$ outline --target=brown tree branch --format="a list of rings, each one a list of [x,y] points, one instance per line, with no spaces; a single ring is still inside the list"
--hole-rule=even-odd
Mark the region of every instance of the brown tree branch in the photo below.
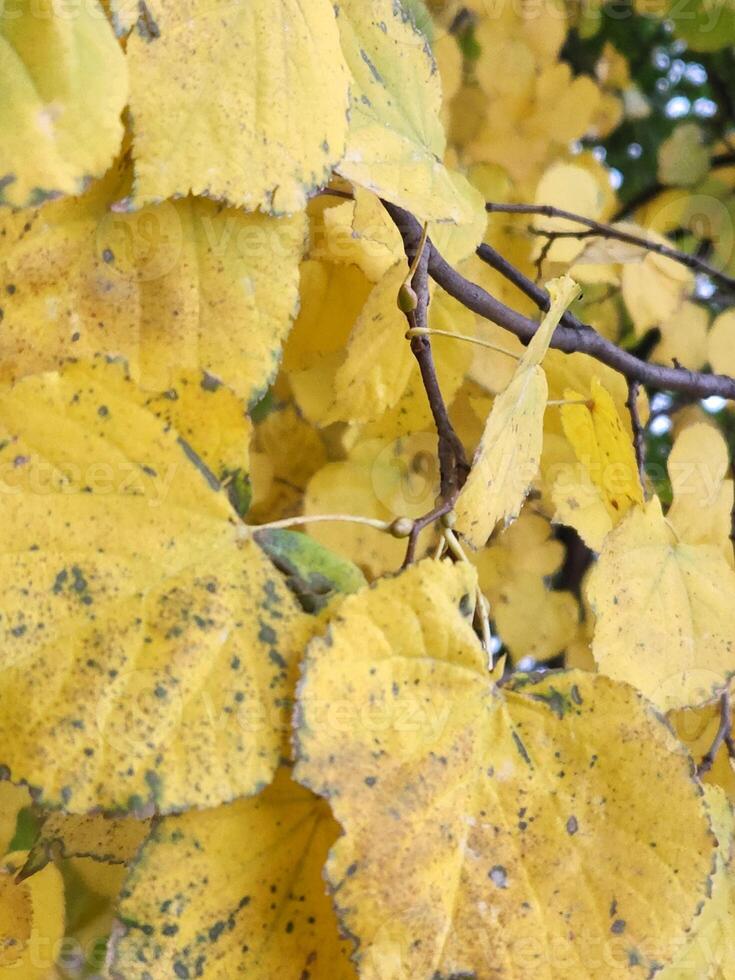
[[[717,755],[723,744],[727,744],[728,751],[731,751],[732,738],[730,733],[732,724],[729,692],[727,688],[722,694],[720,700],[720,722],[711,746],[697,768],[697,775],[700,777],[710,771]]]
[[[628,396],[626,404],[630,414],[633,433],[633,443],[641,486],[645,489],[646,484],[645,461],[645,439],[638,408],[637,400],[640,387],[640,382],[636,380],[628,380]]]
[[[661,390],[679,391],[696,398],[715,396],[735,400],[735,379],[729,376],[698,372],[649,363],[618,347],[589,326],[578,321],[579,327],[569,327],[566,319],[554,331],[551,346],[567,353],[584,353],[615,369],[627,378]],[[537,330],[538,323],[504,304],[478,285],[468,280],[447,263],[432,243],[428,240],[429,257],[428,270],[431,277],[448,293],[470,310],[515,334],[526,345]],[[408,212],[396,205],[388,205],[389,209],[405,241],[419,242],[422,230],[417,220]],[[516,269],[513,280],[544,311],[549,308],[548,294]],[[477,250],[481,257],[484,246]]]
[[[566,220],[584,226],[588,231],[546,231],[542,229],[532,229],[533,233],[545,235],[551,240],[562,237],[588,238],[594,236],[623,242],[669,258],[688,268],[705,274],[720,286],[735,293],[735,278],[720,271],[702,259],[664,244],[624,230],[551,205],[501,204],[488,202],[485,209],[490,213],[533,215]]]
[[[414,560],[418,537],[423,529],[450,511],[469,473],[469,467],[462,443],[454,430],[437,378],[430,339],[428,335],[413,335],[410,341],[411,349],[417,361],[438,435],[438,455],[440,471],[440,500],[434,508],[425,515],[415,521],[409,537],[404,567]],[[417,299],[416,309],[406,313],[410,330],[428,330],[429,284],[428,268],[431,250],[428,239],[415,269],[411,284]],[[413,234],[414,226],[400,225],[397,207],[383,200],[384,206],[401,233],[408,262],[412,264],[421,246],[422,229],[413,218],[419,236]]]

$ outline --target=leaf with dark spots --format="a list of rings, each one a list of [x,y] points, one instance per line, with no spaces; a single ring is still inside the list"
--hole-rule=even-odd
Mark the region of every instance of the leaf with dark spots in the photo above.
[[[716,850],[707,812],[687,755],[666,724],[633,688],[586,671],[549,672],[498,688],[488,674],[486,655],[458,604],[464,594],[474,594],[475,576],[469,563],[427,559],[344,600],[329,628],[331,646],[317,637],[306,650],[296,716],[296,778],[327,799],[344,832],[332,848],[326,871],[343,929],[360,940],[360,964],[387,962],[393,949],[400,948],[402,976],[423,978],[465,970],[486,977],[489,964],[499,964],[498,977],[520,972],[517,951],[535,934],[556,951],[549,976],[556,976],[556,965],[583,962],[590,980],[608,980],[613,934],[608,913],[611,881],[625,922],[625,942],[636,946],[647,969],[673,955],[685,941],[707,896]],[[389,691],[395,682],[403,693],[416,691],[411,726]],[[575,685],[578,705],[569,696],[563,722],[549,706]],[[339,727],[325,722],[325,706],[339,705]],[[584,868],[585,888],[568,868]],[[630,842],[656,839],[656,851]],[[493,928],[478,928],[486,909]]]
[[[340,940],[330,898],[325,893],[321,872],[328,850],[340,832],[324,803],[291,781],[286,770],[281,770],[274,783],[258,796],[205,811],[196,811],[162,819],[134,862],[120,906],[120,924],[110,944],[111,977],[122,980],[138,975],[140,962],[155,963],[162,977],[186,970],[192,978],[213,971],[222,976],[300,977],[311,949],[320,951],[309,967],[313,980],[357,980],[348,958],[349,942]],[[158,922],[164,920],[148,935],[130,926],[130,922]]]

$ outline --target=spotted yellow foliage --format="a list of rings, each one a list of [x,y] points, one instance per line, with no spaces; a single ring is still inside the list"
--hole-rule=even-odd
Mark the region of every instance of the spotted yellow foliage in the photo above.
[[[676,530],[662,514],[660,500],[655,496],[645,507],[637,507],[607,536],[598,564],[593,568],[588,585],[588,596],[596,618],[592,652],[601,672],[633,684],[663,710],[696,705],[712,699],[735,670],[735,610],[731,598],[735,591],[735,573],[722,554],[721,546],[705,543],[691,543],[677,536]]]
[[[124,864],[131,860],[151,830],[151,819],[140,820],[133,816],[111,818],[99,813],[71,815],[58,811],[50,811],[44,815],[40,830],[21,873],[23,878],[30,877],[46,866],[51,860],[61,858],[87,858],[108,864]]]
[[[696,921],[692,936],[670,965],[666,966],[660,974],[662,980],[686,980],[694,976],[711,980],[726,980],[735,973],[735,952],[732,941],[732,927],[735,920],[735,814],[732,804],[721,790],[715,787],[706,787],[705,797],[710,809],[713,827],[719,843],[711,894]]]
[[[327,798],[345,833],[333,847],[326,868],[343,928],[353,937],[361,977],[378,979],[391,967],[395,976],[418,978],[459,975],[517,976],[519,962],[526,973],[562,979],[579,967],[589,977],[610,977],[608,962],[627,962],[629,976],[663,963],[682,945],[709,890],[715,841],[686,753],[647,702],[632,687],[577,670],[536,680],[522,676],[504,692],[488,683],[485,658],[471,627],[474,576],[469,566],[428,561],[345,601],[326,641],[314,642],[307,654],[300,694],[296,778]],[[659,806],[655,786],[667,794],[667,807]]]
[[[183,437],[142,405],[136,387],[114,366],[99,364],[26,379],[0,392],[3,536],[0,579],[3,613],[3,654],[0,660],[0,760],[15,778],[38,788],[43,799],[78,814],[94,807],[178,809],[185,805],[212,805],[255,790],[270,780],[281,752],[292,670],[310,629],[278,575],[253,541],[248,540],[217,480]],[[40,674],[57,680],[39,688],[35,680]]]
[[[128,215],[110,208],[130,187],[129,169],[122,163],[80,198],[51,203],[36,211],[0,215],[0,277],[3,315],[0,342],[0,377],[4,379],[56,368],[69,358],[88,358],[100,352],[125,358],[134,377],[145,387],[161,392],[170,388],[182,370],[204,371],[228,383],[246,402],[257,398],[276,373],[281,345],[290,328],[298,297],[298,268],[304,245],[304,215],[282,220],[220,207],[199,197],[166,202]]]
[[[482,199],[461,174],[449,171],[442,162],[445,148],[445,137],[440,117],[441,99],[441,82],[425,37],[416,30],[410,16],[394,0],[338,0],[337,17],[343,51],[351,74],[350,103],[350,124],[345,154],[337,169],[344,177],[409,210],[421,220],[451,221],[456,224],[472,223],[483,210]]]
[[[340,831],[326,803],[292,781],[284,768],[262,795],[214,809],[165,818],[153,833],[127,879],[119,912],[123,923],[113,943],[110,973],[116,980],[127,980],[143,969],[152,976],[253,978],[309,976],[315,980],[355,980],[357,975],[349,960],[350,942],[339,937],[335,915],[322,878],[322,866]]]
[[[547,398],[548,386],[541,364],[559,320],[579,289],[571,279],[565,277],[548,284],[552,300],[551,306],[521,359],[509,385],[495,400],[479,447],[476,452],[471,473],[457,501],[457,526],[474,548],[482,546],[500,520],[510,521],[518,515],[530,485],[537,472],[541,453],[543,418]]]
[[[25,980],[46,980],[52,974],[60,943],[65,934],[64,885],[59,869],[51,865],[29,879],[18,883],[16,876],[22,867],[27,856],[26,852],[14,852],[5,856],[0,864],[0,979],[5,980],[20,976]]]
[[[79,5],[74,11],[66,10],[61,2],[37,5],[30,0],[23,0],[0,14],[0,88],[3,94],[3,111],[0,126],[0,203],[16,207],[36,206],[49,197],[79,193],[88,179],[102,176],[117,154],[123,135],[121,115],[128,96],[128,75],[124,55],[97,0]]]
[[[349,75],[341,50],[333,6],[326,0],[266,0],[257,4],[233,4],[225,0],[185,0],[172,6],[160,0],[151,0],[127,43],[127,59],[131,78],[130,109],[134,121],[135,203],[139,206],[190,193],[225,201],[234,206],[280,214],[303,210],[307,194],[323,183],[344,153],[347,121]]]

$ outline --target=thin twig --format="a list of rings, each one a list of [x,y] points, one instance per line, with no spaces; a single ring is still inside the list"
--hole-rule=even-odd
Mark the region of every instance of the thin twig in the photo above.
[[[483,243],[477,248],[476,253],[481,260],[500,273],[506,280],[510,282],[522,293],[532,300],[542,312],[548,312],[550,301],[547,291],[532,280],[506,259],[489,244]],[[569,311],[565,311],[560,322],[564,326],[574,329],[583,329],[586,325]]]
[[[547,257],[553,243],[553,239],[549,238],[544,244],[535,262],[536,274],[536,281],[538,285],[543,279],[543,265]]]
[[[438,452],[440,471],[440,487],[442,501],[453,501],[466,480],[469,470],[463,446],[452,425],[437,378],[430,339],[425,333],[428,329],[429,286],[428,269],[431,247],[424,231],[412,217],[412,225],[401,222],[403,210],[384,200],[384,207],[396,224],[404,242],[404,247],[409,264],[415,269],[411,284],[417,300],[416,309],[406,313],[410,331],[415,331],[410,341],[412,351],[417,361],[438,435]],[[420,261],[414,262],[418,254]]]
[[[645,489],[646,483],[645,460],[645,438],[637,403],[640,386],[640,382],[636,380],[628,380],[628,394],[626,405],[630,414],[633,433],[633,443],[641,486]]]
[[[711,746],[697,768],[697,775],[700,777],[709,772],[722,745],[727,743],[728,749],[732,754],[730,747],[732,743],[731,730],[732,722],[729,692],[726,688],[722,694],[719,702],[720,706],[720,722]]]
[[[430,511],[421,517],[414,520],[412,529],[408,537],[408,541],[406,553],[402,567],[405,568],[415,562],[418,539],[422,531],[429,526],[434,523],[452,510],[456,497],[456,493],[453,498],[441,501]]]
[[[731,292],[735,292],[735,278],[724,273],[697,256],[681,251],[670,246],[624,230],[551,205],[500,204],[488,202],[485,209],[490,213],[536,215],[565,220],[582,225],[591,231],[583,232],[570,230],[557,232],[531,229],[536,232],[552,237],[589,237],[593,234],[602,238],[610,239],[633,245],[669,258],[691,269],[705,274],[718,284]]]
[[[416,336],[441,336],[470,343],[505,355],[517,361],[521,359],[521,355],[513,352],[503,347],[485,340],[467,335],[461,334],[446,330],[431,328],[411,328],[406,333],[406,339],[411,339]]]
[[[660,390],[682,391],[696,398],[705,398],[715,395],[735,401],[735,379],[729,376],[698,372],[649,363],[620,348],[586,324],[579,322],[579,327],[569,327],[564,319],[555,330],[551,343],[552,347],[567,353],[584,353],[611,367],[630,379]],[[449,265],[429,239],[427,245],[429,274],[443,289],[470,310],[508,330],[527,344],[536,332],[538,323],[504,304],[478,285],[468,280]],[[396,205],[386,205],[405,240],[418,242],[421,235],[421,226],[411,214]],[[549,301],[547,292],[534,284],[516,268],[515,282],[524,282],[524,290],[542,310],[548,309]]]

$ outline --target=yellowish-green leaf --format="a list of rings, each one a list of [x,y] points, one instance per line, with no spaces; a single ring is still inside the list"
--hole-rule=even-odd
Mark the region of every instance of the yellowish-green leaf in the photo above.
[[[257,797],[213,809],[164,819],[144,848],[125,885],[120,911],[123,923],[113,943],[111,976],[126,980],[143,972],[155,977],[250,978],[254,980],[309,977],[313,980],[353,980],[357,976],[348,958],[350,942],[339,937],[335,915],[322,878],[323,863],[340,831],[325,803],[292,781],[286,770],[281,770],[273,784]]]
[[[91,367],[76,365],[61,374],[34,375],[0,391],[0,471],[3,480],[0,561],[0,604],[3,610],[0,667],[0,759],[14,778],[39,788],[42,801],[63,805],[68,812],[154,806],[165,812],[188,805],[210,806],[256,790],[269,781],[282,754],[293,668],[311,626],[257,544],[243,538],[243,529],[214,476],[183,437],[141,405],[140,393],[118,367],[101,362]]]
[[[26,787],[14,785],[4,779],[0,784],[0,856],[6,854],[15,834],[18,815],[22,809],[31,805],[31,798]]]
[[[678,125],[669,137],[662,142],[658,150],[658,181],[665,185],[686,186],[698,183],[706,175],[710,165],[710,150],[704,141],[701,127],[695,123],[689,122]]]
[[[206,371],[226,382],[246,401],[257,399],[276,372],[281,344],[289,331],[298,300],[298,267],[304,246],[305,218],[281,219],[218,208],[213,202],[190,198],[127,214],[110,211],[111,204],[129,188],[129,171],[118,167],[79,199],[51,203],[34,213],[7,214],[0,217],[0,276],[3,316],[0,338],[0,377],[6,379],[57,367],[70,357],[89,358],[99,351],[125,357],[135,380],[155,392],[170,389],[183,371]]]
[[[16,852],[5,856],[0,867],[0,979],[7,980],[21,977],[25,980],[45,980],[52,975],[61,940],[65,935],[64,888],[61,874],[55,866],[49,866],[26,881],[18,882],[16,877],[27,857],[27,852]]]
[[[474,582],[470,567],[427,561],[345,601],[327,639],[309,647],[300,692],[297,778],[328,799],[345,833],[333,847],[326,869],[343,927],[356,939],[359,974],[367,980],[390,976],[420,980],[449,976],[566,978],[576,975],[607,980],[613,962],[624,975],[642,977],[669,958],[684,940],[709,889],[715,842],[687,754],[646,701],[632,688],[598,675],[577,671],[551,674],[537,682],[522,678],[512,690],[499,691],[489,680],[484,656],[471,628]]]
[[[495,400],[479,446],[476,452],[471,473],[457,501],[457,527],[474,548],[482,547],[500,520],[510,521],[518,515],[530,485],[537,472],[541,453],[543,417],[547,399],[548,386],[541,364],[561,316],[578,293],[578,286],[568,276],[548,283],[552,302],[549,310],[528,346],[509,385]]]
[[[600,671],[611,677],[632,683],[663,710],[700,704],[713,698],[735,669],[735,573],[722,554],[721,547],[710,544],[690,544],[678,538],[672,526],[663,516],[658,498],[654,498],[643,508],[635,508],[606,539],[600,558],[589,579],[588,598],[597,617],[592,650]]]
[[[23,0],[0,15],[0,88],[3,100],[2,120],[0,124],[0,203],[18,207],[35,206],[48,197],[80,193],[87,179],[102,176],[119,150],[123,132],[121,113],[127,101],[128,77],[124,55],[97,0],[91,0],[70,11],[57,1],[40,7],[31,0]]]
[[[344,177],[409,210],[420,220],[450,221],[456,224],[472,223],[484,209],[480,195],[461,174],[450,172],[443,164],[445,138],[440,118],[441,100],[441,82],[425,37],[417,31],[410,16],[394,0],[339,0],[337,18],[343,51],[352,76],[351,91],[350,126],[345,155],[337,168]]]
[[[127,51],[131,80],[130,107],[134,125],[135,199],[138,206],[189,192],[227,201],[231,205],[281,214],[303,210],[309,193],[328,181],[331,169],[343,156],[347,126],[349,76],[341,50],[333,5],[327,0],[261,0],[257,3],[234,4],[226,0],[181,0],[173,6],[161,0],[149,0],[142,28],[130,35]]]

